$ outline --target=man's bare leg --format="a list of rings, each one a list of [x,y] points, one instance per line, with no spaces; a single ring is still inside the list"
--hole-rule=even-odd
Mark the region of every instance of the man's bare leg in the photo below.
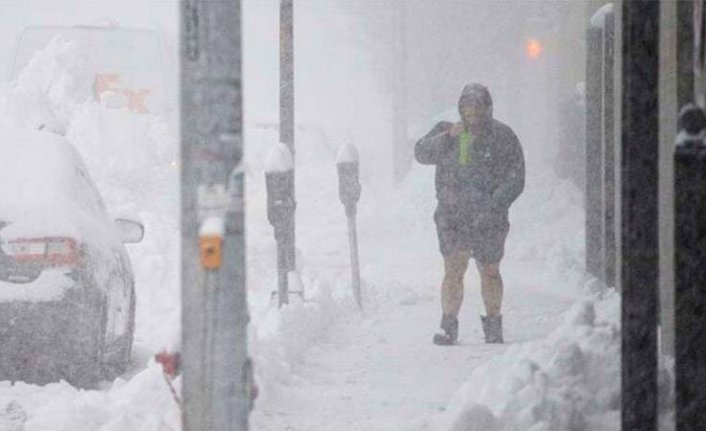
[[[462,303],[464,294],[463,279],[468,266],[468,262],[470,258],[470,254],[466,252],[458,252],[448,256],[444,256],[444,277],[442,282],[441,291],[442,314],[441,327],[444,331],[444,334],[435,334],[434,341],[436,344],[447,345],[456,343],[458,335],[458,316]]]
[[[503,294],[503,283],[499,268],[499,264],[477,264],[481,280],[481,292],[486,312],[486,316],[482,316],[483,329],[487,343],[503,343],[502,322],[501,309]]]
[[[458,252],[452,255],[444,257],[444,277],[442,283],[442,311],[444,315],[458,316],[463,301],[464,291],[463,281],[470,257],[469,253],[465,252]]]
[[[499,264],[483,264],[477,263],[477,268],[478,268],[481,280],[481,293],[487,315],[490,316],[500,315],[504,288],[502,278],[499,269]]]

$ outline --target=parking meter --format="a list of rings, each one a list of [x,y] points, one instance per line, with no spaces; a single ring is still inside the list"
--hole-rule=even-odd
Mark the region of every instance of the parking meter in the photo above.
[[[359,158],[356,148],[351,144],[345,144],[339,151],[337,157],[337,167],[339,182],[339,197],[345,208],[346,215],[348,219],[348,225],[350,249],[352,277],[352,288],[357,303],[360,310],[363,311],[360,278],[356,218],[357,206],[361,193],[361,186],[359,180]]]
[[[280,306],[288,303],[288,273],[292,266],[289,257],[290,251],[293,247],[292,228],[296,206],[294,198],[294,171],[293,158],[286,144],[279,144],[273,148],[268,156],[265,170],[267,194],[267,213],[270,224],[274,227],[277,246],[278,280],[278,293]]]
[[[702,412],[706,409],[706,395],[703,389],[706,384],[706,376],[702,369],[706,361],[706,332],[702,329],[706,317],[706,241],[706,148],[703,135],[706,131],[706,116],[701,108],[691,103],[682,109],[679,116],[679,130],[674,156],[674,301],[675,346],[676,412],[677,429],[698,429],[703,422]]]
[[[359,158],[356,148],[351,144],[345,144],[339,151],[337,159],[337,167],[339,182],[339,197],[346,210],[346,215],[349,217],[355,216],[357,204],[360,198],[361,192],[361,187],[359,181]]]
[[[269,222],[276,230],[287,225],[292,218],[296,207],[293,196],[294,184],[294,179],[293,170],[281,172],[266,172],[267,202],[267,213]]]

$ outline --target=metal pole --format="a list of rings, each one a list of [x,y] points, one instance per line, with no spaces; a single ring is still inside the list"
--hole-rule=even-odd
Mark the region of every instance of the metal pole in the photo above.
[[[407,132],[408,124],[407,101],[406,38],[406,0],[396,0],[393,4],[393,71],[394,75],[393,86],[393,139],[394,151],[393,155],[394,181],[401,181],[408,171],[412,160],[412,150],[408,140]]]
[[[604,269],[603,273],[605,284],[610,287],[616,286],[616,238],[615,215],[615,184],[614,105],[615,101],[614,92],[614,15],[612,11],[606,14],[603,29],[603,117],[602,121],[603,127],[603,224],[603,263]]]
[[[293,0],[280,0],[280,141],[288,147],[293,159],[296,160],[295,142],[294,73],[294,63]],[[291,218],[291,224],[286,227],[283,240],[286,251],[287,267],[287,272],[296,270],[296,224],[295,213]],[[296,196],[293,188],[292,197],[296,202]],[[291,176],[295,177],[294,171]]]
[[[249,410],[251,406],[251,367],[247,354],[247,326],[248,318],[245,281],[245,254],[243,212],[244,179],[242,170],[238,169],[242,154],[242,136],[240,0],[181,0],[181,129],[182,273],[183,429],[187,431],[214,430],[247,431]]]
[[[692,55],[693,61],[692,65],[693,87],[693,96],[697,104],[703,108],[706,104],[706,87],[704,65],[704,56],[706,51],[704,45],[706,42],[706,9],[704,0],[693,0],[692,4],[693,28],[693,48]]]
[[[694,51],[694,4],[690,1],[676,1],[677,15],[677,24],[676,28],[677,36],[677,109],[689,103],[694,101],[694,64],[695,60]]]
[[[288,271],[289,264],[288,259],[288,251],[285,245],[286,241],[282,238],[286,236],[286,230],[275,226],[275,237],[277,245],[277,257],[276,261],[277,265],[278,289],[277,291],[278,299],[278,306],[280,307],[289,304],[289,294]]]
[[[602,28],[591,25],[587,31],[586,97],[586,182],[585,219],[586,270],[590,274],[597,277],[602,277],[603,266],[602,261],[602,192],[601,188],[602,166],[602,88],[603,84],[602,61]]]
[[[360,280],[359,253],[358,248],[357,229],[356,216],[354,214],[348,216],[348,225],[351,260],[352,280],[352,286],[356,301],[360,310],[363,310],[362,298]]]
[[[622,1],[622,144],[622,206],[621,210],[622,262],[621,276],[622,296],[622,431],[657,431],[657,366],[658,282],[658,183],[659,119],[658,91],[659,65],[659,30],[660,4],[658,0]]]

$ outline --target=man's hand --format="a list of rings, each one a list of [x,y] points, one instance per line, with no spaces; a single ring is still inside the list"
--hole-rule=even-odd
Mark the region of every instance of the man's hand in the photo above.
[[[458,137],[464,130],[465,132],[465,126],[463,122],[457,122],[449,131],[449,135],[454,138]]]

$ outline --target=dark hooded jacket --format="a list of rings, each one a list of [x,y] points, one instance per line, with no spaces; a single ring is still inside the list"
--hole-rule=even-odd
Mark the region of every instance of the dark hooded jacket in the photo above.
[[[436,165],[435,181],[438,204],[437,217],[466,221],[473,220],[483,214],[487,214],[506,219],[509,207],[524,189],[525,169],[523,152],[518,139],[510,127],[494,119],[490,120],[481,130],[476,132],[470,147],[470,157],[467,164],[460,164],[459,138],[452,138],[449,132],[454,123],[440,122],[425,136],[415,144],[415,156],[418,162],[425,164]],[[476,84],[466,86],[458,103],[471,92],[477,92],[479,87],[484,90],[492,113],[492,103],[489,92],[483,87]]]

